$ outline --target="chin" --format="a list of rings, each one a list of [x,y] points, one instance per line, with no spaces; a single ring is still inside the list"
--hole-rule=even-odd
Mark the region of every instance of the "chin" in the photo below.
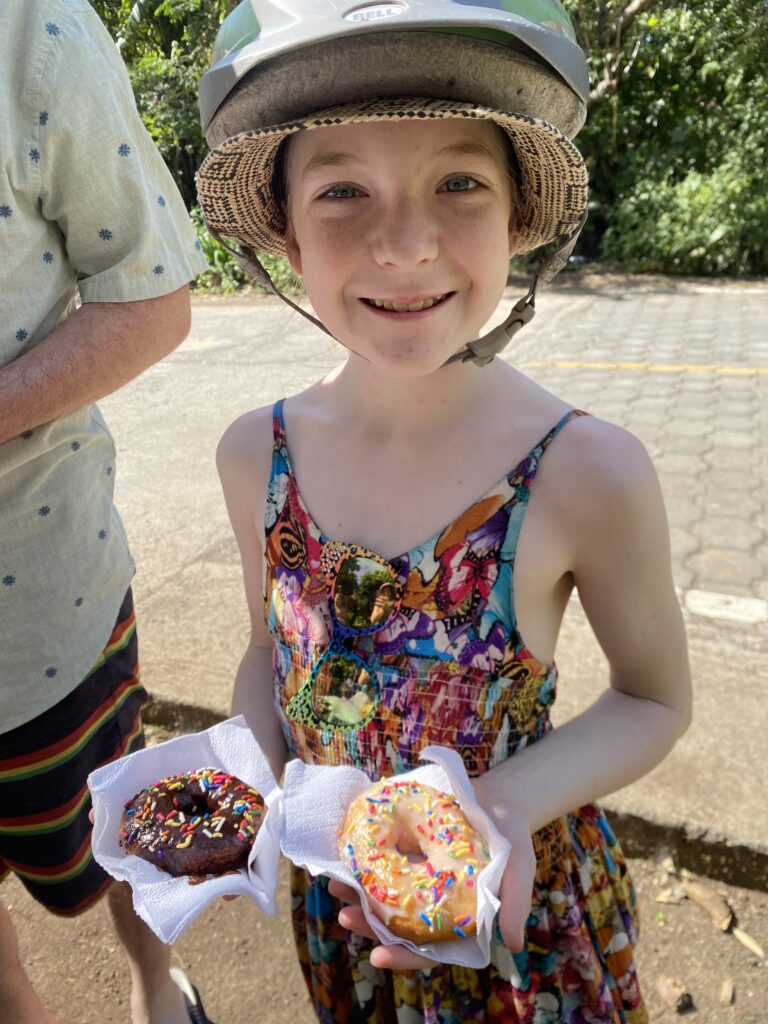
[[[390,349],[384,349],[362,353],[363,357],[373,370],[394,378],[405,379],[415,379],[429,376],[442,368],[447,360],[451,355],[453,350],[444,350],[428,352],[416,350],[410,347],[405,351],[396,351],[394,346]]]

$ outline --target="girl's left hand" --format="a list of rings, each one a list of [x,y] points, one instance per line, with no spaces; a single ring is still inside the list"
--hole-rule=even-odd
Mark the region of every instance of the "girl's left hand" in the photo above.
[[[523,950],[525,938],[525,926],[530,910],[536,866],[536,861],[529,832],[522,827],[516,842],[512,842],[512,848],[501,879],[499,895],[500,903],[499,924],[505,944],[513,953]],[[435,961],[422,956],[399,944],[378,945],[371,953],[371,964],[376,967],[399,971],[432,968],[436,965]],[[339,913],[339,921],[343,927],[372,939],[377,939],[366,920],[359,902],[358,890],[332,879],[328,889],[331,894],[348,904]]]

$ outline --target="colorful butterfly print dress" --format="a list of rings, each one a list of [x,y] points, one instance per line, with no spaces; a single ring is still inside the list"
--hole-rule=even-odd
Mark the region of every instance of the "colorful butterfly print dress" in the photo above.
[[[513,575],[516,543],[540,460],[560,430],[580,412],[570,411],[497,486],[426,543],[390,561],[404,590],[401,609],[380,631],[354,639],[353,649],[377,674],[381,701],[373,719],[358,731],[315,730],[286,718],[285,705],[306,681],[330,640],[330,618],[320,556],[327,539],[312,519],[300,495],[287,448],[281,403],[274,407],[274,448],[265,519],[265,612],[274,643],[274,695],[290,753],[308,763],[358,766],[373,780],[415,768],[420,750],[433,743],[458,750],[470,776],[480,775],[550,731],[549,710],[555,699],[556,666],[542,664],[527,650],[517,630],[513,600]],[[635,894],[618,844],[602,812],[592,804],[550,824],[533,836],[538,865],[524,952],[512,955],[497,932],[490,967],[480,971],[449,965],[399,975],[370,965],[371,942],[344,930],[336,919],[340,905],[329,895],[325,879],[294,869],[292,884],[293,925],[301,963],[318,1020],[342,1024],[648,1024],[632,957],[637,927]]]

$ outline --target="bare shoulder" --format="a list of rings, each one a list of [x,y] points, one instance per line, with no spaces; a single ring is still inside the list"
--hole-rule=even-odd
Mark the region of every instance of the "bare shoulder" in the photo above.
[[[669,563],[669,528],[660,484],[646,447],[638,437],[623,428],[591,416],[583,416],[568,423],[541,464],[542,493],[567,552],[565,557],[576,579],[595,566],[608,562],[618,568],[617,553],[632,548],[638,556]]]
[[[575,512],[581,507],[587,512],[592,512],[597,504],[631,501],[651,484],[657,485],[656,473],[646,448],[638,438],[623,428],[592,416],[579,416],[567,425],[542,463],[541,474],[543,479],[567,499],[571,510]]]
[[[224,483],[235,477],[241,477],[255,484],[263,480],[268,473],[272,455],[273,441],[272,409],[269,405],[241,415],[225,431],[218,444],[216,455],[217,467]]]

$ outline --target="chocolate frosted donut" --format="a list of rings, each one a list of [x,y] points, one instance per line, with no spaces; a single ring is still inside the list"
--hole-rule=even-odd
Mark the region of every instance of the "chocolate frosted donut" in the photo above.
[[[216,875],[246,865],[250,849],[265,815],[264,801],[260,794],[240,780],[215,768],[202,768],[189,773],[170,776],[140,792],[126,804],[121,819],[119,843],[128,853],[141,857],[171,875]]]

